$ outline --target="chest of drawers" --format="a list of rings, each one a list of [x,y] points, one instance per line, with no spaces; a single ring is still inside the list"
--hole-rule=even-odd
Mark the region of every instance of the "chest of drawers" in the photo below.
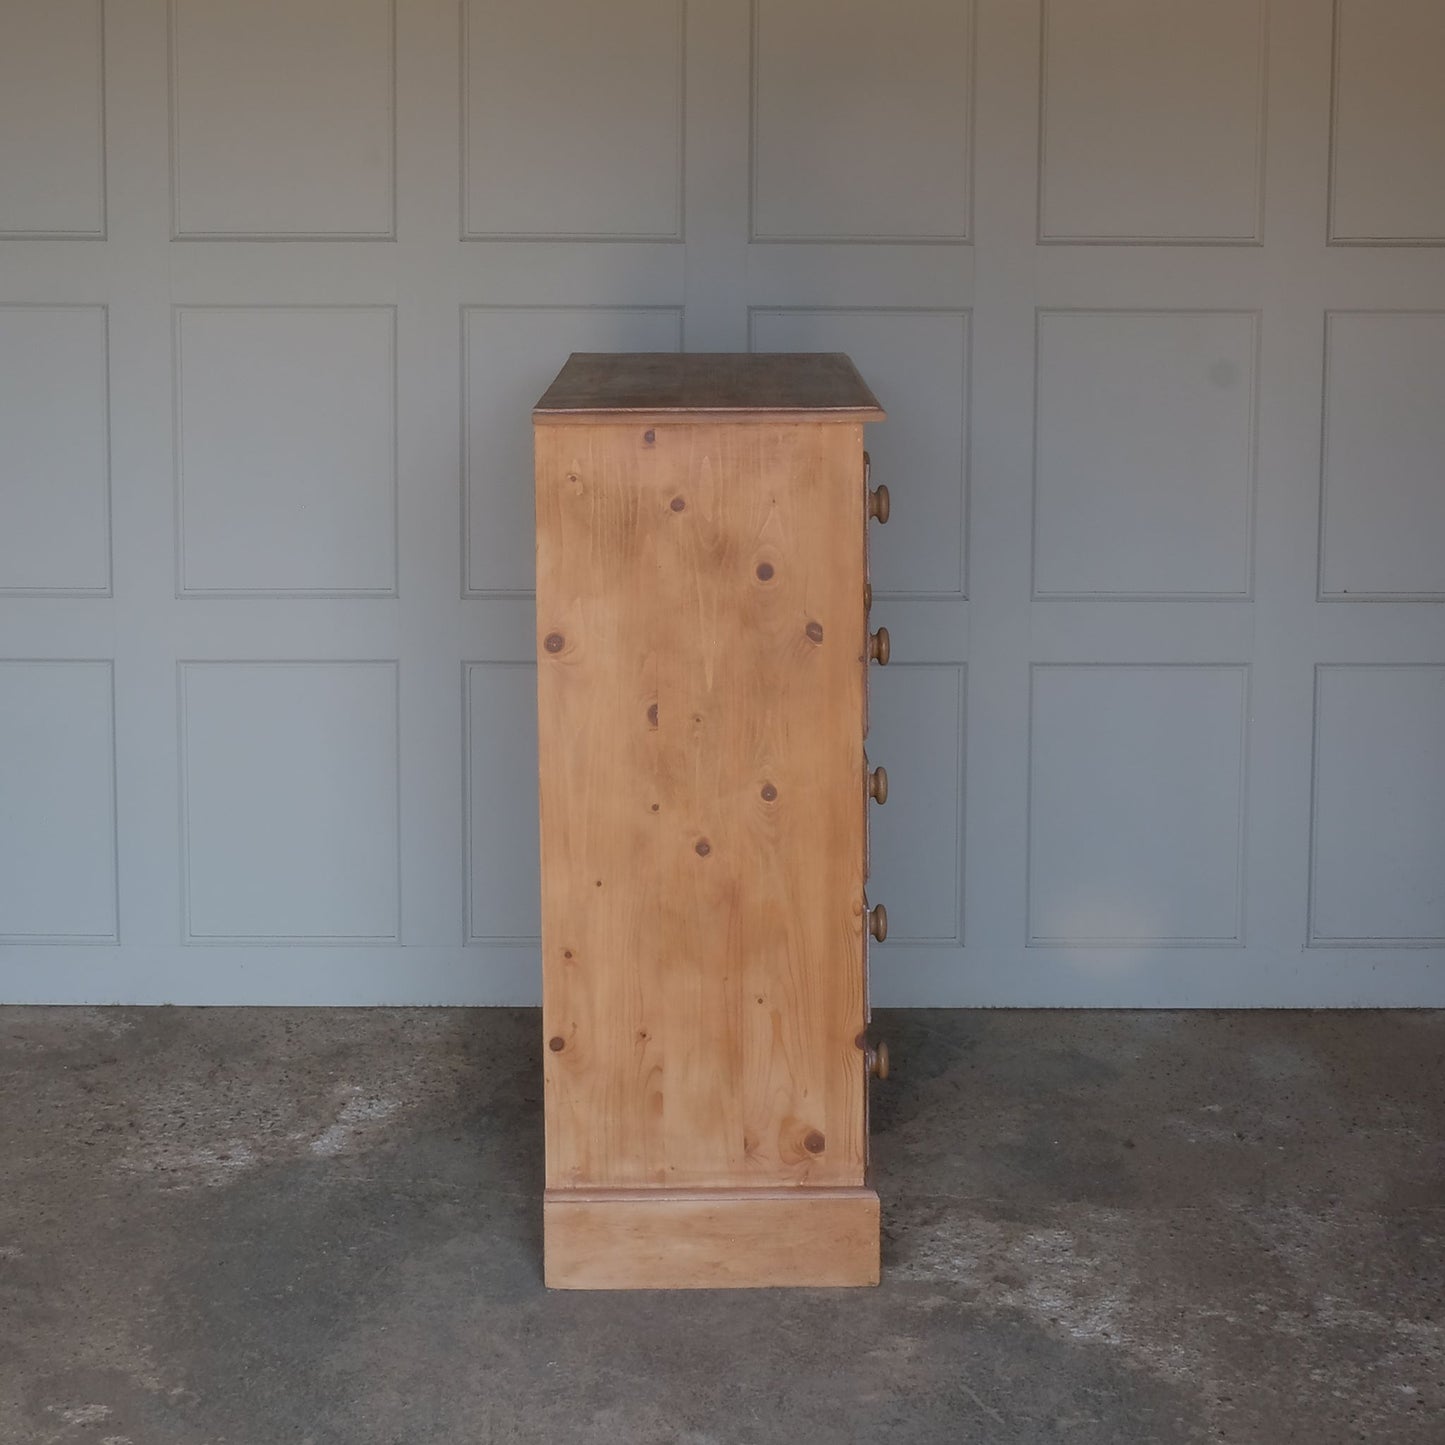
[[[868,491],[863,427],[885,415],[845,355],[574,354],[534,411],[546,1175],[544,1220],[546,1283],[557,1288],[652,1288],[876,1283],[880,1209],[868,1182],[867,1075],[887,1069],[867,1035],[867,939],[886,933],[886,914],[866,901],[868,805],[886,797],[886,776],[865,759],[868,665],[888,660],[887,632],[869,633],[866,528],[887,518],[887,490]]]

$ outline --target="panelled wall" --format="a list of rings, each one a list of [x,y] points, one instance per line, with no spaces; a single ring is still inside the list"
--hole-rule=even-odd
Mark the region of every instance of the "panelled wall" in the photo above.
[[[877,619],[891,628],[894,664],[874,673],[872,757],[891,771],[890,804],[874,811],[872,900],[888,904],[892,932],[872,968],[878,1003],[1123,1005],[1445,1003],[1445,95],[1445,6],[1426,0],[285,0],[0,0],[0,997],[13,1000],[184,1002],[532,1002],[538,996],[530,405],[570,350],[845,349],[890,410],[869,443],[895,517],[873,536]]]

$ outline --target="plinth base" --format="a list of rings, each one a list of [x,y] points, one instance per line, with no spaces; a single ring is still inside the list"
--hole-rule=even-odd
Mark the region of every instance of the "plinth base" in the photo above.
[[[878,1195],[870,1188],[801,1188],[680,1191],[676,1190],[548,1190],[544,1198],[545,1282],[551,1288],[592,1289],[754,1288],[782,1286],[875,1286],[879,1279],[880,1221]]]

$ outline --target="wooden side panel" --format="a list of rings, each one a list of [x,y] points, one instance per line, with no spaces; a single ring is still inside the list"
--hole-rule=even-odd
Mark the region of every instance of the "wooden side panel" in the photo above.
[[[862,1185],[864,1165],[862,812],[862,587],[861,424],[544,425],[537,429],[538,616],[547,1179],[549,1187]]]
[[[878,1284],[880,1247],[879,1199],[873,1190],[861,1189],[753,1190],[687,1195],[658,1191],[623,1194],[549,1194],[544,1204],[545,1274],[548,1288],[641,1289],[862,1286]]]

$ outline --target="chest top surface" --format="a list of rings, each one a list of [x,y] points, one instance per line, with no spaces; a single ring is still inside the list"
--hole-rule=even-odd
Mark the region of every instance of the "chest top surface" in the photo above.
[[[533,416],[537,425],[636,419],[643,416],[665,420],[788,420],[868,422],[884,420],[885,412],[846,354],[837,353],[573,353],[534,409]]]

